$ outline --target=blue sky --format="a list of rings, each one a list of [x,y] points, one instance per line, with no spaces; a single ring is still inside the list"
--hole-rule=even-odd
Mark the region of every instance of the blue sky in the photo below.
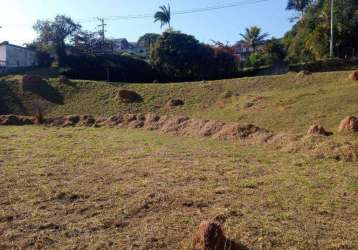
[[[169,3],[174,11],[178,11],[231,3],[248,2],[252,3],[237,7],[206,12],[182,15],[176,15],[172,17],[172,25],[174,29],[193,35],[202,42],[208,42],[212,40],[226,42],[233,42],[240,39],[239,34],[243,32],[245,28],[254,25],[261,27],[264,32],[268,32],[271,36],[280,37],[292,27],[289,18],[293,13],[285,10],[287,0],[268,0],[264,2],[254,3],[258,0],[134,0],[15,0],[11,0],[1,7],[0,23],[3,27],[0,31],[0,41],[7,40],[16,44],[21,44],[32,40],[37,36],[31,28],[36,19],[51,19],[57,14],[65,14],[76,20],[93,17],[121,16],[152,13],[158,10],[158,6]],[[129,41],[136,41],[140,35],[149,32],[158,33],[162,32],[159,23],[154,23],[152,18],[138,19],[107,21],[107,36],[115,38],[127,37]],[[84,29],[95,31],[99,22],[94,21],[82,23]]]

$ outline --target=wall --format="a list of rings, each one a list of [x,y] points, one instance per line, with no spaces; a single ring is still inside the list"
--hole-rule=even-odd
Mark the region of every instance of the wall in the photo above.
[[[7,67],[11,68],[12,67],[29,67],[36,66],[37,64],[36,52],[23,48],[15,46],[7,45],[6,48],[6,55]]]
[[[0,46],[0,67],[3,67],[7,65],[5,65],[6,57],[6,46]]]

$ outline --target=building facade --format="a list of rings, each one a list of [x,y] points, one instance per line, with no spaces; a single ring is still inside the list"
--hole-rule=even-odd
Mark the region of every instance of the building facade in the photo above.
[[[4,43],[0,43],[0,67],[12,68],[29,67],[37,66],[37,56],[35,51],[19,46],[11,44],[8,42],[2,42]]]
[[[113,51],[118,53],[123,52],[127,53],[141,57],[145,57],[147,56],[147,52],[145,47],[139,46],[139,44],[135,42],[128,42],[127,39],[123,38],[119,39],[112,39],[111,41],[113,44]]]
[[[243,41],[240,41],[233,45],[234,53],[236,56],[240,58],[240,62],[246,62],[252,53],[254,53],[254,48],[253,50],[252,46],[247,45],[247,43]],[[262,51],[264,49],[266,42],[267,41],[264,41],[257,45],[256,49],[257,53],[258,51]]]

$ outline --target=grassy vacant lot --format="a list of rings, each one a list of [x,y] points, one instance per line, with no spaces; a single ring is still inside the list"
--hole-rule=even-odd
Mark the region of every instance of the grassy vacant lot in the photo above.
[[[358,177],[357,164],[330,160],[319,160],[298,154],[289,154],[253,146],[246,147],[237,142],[219,141],[206,139],[202,140],[165,135],[154,132],[113,128],[51,128],[26,126],[22,127],[0,127],[0,249],[44,248],[51,249],[189,249],[194,230],[200,221],[221,214],[227,218],[223,228],[228,236],[252,249],[358,249],[358,243]],[[350,83],[340,83],[344,91],[337,91],[334,96],[345,95],[345,90],[351,88]],[[323,93],[328,94],[328,88],[334,89],[334,82],[321,86]],[[264,85],[260,95],[270,96],[275,94]],[[308,82],[305,88],[299,87],[297,94],[312,91]],[[103,84],[97,91],[113,92],[108,84]],[[289,94],[282,99],[293,99],[283,83],[279,90]],[[52,109],[53,114],[62,112],[66,105]],[[291,104],[298,110],[300,101]],[[178,89],[186,89],[178,85],[171,85]],[[202,116],[213,116],[211,111]],[[157,85],[158,91],[166,86]],[[86,84],[78,82],[77,87]],[[136,85],[135,89],[140,90],[140,85]],[[300,100],[310,100],[302,96]],[[198,85],[191,89],[202,88]],[[315,110],[321,103],[310,110]],[[337,72],[339,78],[344,76]],[[257,119],[263,123],[270,122]],[[93,82],[88,84],[94,88]]]
[[[348,80],[348,70],[338,72],[316,73],[307,76],[299,77],[294,73],[278,76],[256,77],[217,81],[170,84],[133,84],[111,83],[88,81],[73,81],[69,85],[60,84],[57,78],[49,78],[49,83],[53,88],[52,92],[63,98],[63,103],[54,102],[21,90],[21,76],[11,76],[0,78],[0,109],[9,113],[32,113],[34,100],[38,100],[47,110],[47,116],[53,116],[75,114],[110,115],[129,112],[138,113],[179,114],[199,118],[238,122],[249,123],[278,132],[306,132],[308,127],[314,123],[320,123],[328,129],[335,131],[340,121],[347,115],[358,115],[358,97],[357,92],[358,86],[356,82]],[[135,90],[143,97],[143,102],[132,104],[121,103],[114,98],[120,88]],[[165,104],[171,98],[179,98],[185,101],[185,105],[177,108],[168,108]],[[52,77],[55,75],[43,74],[48,77]]]

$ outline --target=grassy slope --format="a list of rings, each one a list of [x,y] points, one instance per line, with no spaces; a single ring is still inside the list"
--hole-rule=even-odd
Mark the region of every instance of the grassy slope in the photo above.
[[[101,128],[47,128],[28,126],[24,127],[1,127],[0,132],[0,249],[21,248],[48,249],[190,249],[190,242],[195,228],[200,221],[222,213],[227,219],[224,228],[229,237],[253,249],[357,249],[357,177],[357,164],[324,160],[317,160],[298,154],[291,154],[254,147],[245,147],[236,142],[229,142],[183,138],[140,130]]]
[[[168,84],[126,84],[85,81],[73,81],[72,86],[60,85],[56,78],[51,78],[50,82],[60,94],[64,96],[64,105],[47,103],[41,104],[47,107],[49,116],[72,114],[112,115],[121,112],[139,112],[143,113],[152,112],[164,114],[181,114],[200,118],[230,121],[250,122],[262,127],[277,131],[305,132],[312,123],[320,123],[329,129],[336,130],[340,120],[349,115],[358,115],[358,96],[356,92],[358,88],[357,82],[347,80],[348,72],[341,72],[317,73],[298,79],[294,73],[280,76],[269,76],[207,82]],[[32,103],[37,97],[28,93],[21,93],[21,88],[19,82],[20,76],[1,77],[0,86],[9,86],[19,102],[6,100],[11,111],[16,112],[20,110],[32,109]],[[118,88],[128,88],[136,91],[143,96],[145,102],[133,104],[123,104],[114,99]],[[185,105],[177,108],[168,108],[164,105],[170,97],[185,99]],[[245,107],[248,102],[253,102],[253,107]],[[254,101],[258,97],[264,98]],[[230,93],[233,97],[227,97]]]
[[[0,127],[0,219],[0,249],[28,248],[151,249],[168,249],[189,248],[193,231],[200,221],[221,213],[226,216],[225,230],[228,236],[254,249],[357,249],[357,223],[355,219],[358,212],[357,195],[357,163],[314,158],[298,153],[287,153],[260,146],[244,146],[239,143],[176,137],[147,131],[103,128],[47,128],[27,126],[25,127]],[[49,116],[72,114],[112,115],[121,112],[154,112],[164,114],[180,114],[202,118],[248,122],[276,131],[305,132],[312,123],[317,122],[332,130],[336,129],[340,120],[347,115],[358,115],[357,83],[347,80],[348,72],[318,73],[298,79],[294,73],[280,76],[245,78],[221,81],[173,84],[127,84],[81,81],[72,81],[72,85],[60,85],[52,72],[48,75],[51,86],[64,98],[64,104],[51,103],[36,95],[21,91],[20,76],[0,77],[0,113],[32,113],[36,103],[46,107]],[[127,105],[119,102],[114,98],[119,88],[133,89],[143,96],[145,102]],[[172,97],[185,99],[185,106],[174,108],[164,107],[167,100]],[[253,107],[246,108],[247,102],[253,102]],[[356,141],[356,136],[352,136],[350,141]]]

